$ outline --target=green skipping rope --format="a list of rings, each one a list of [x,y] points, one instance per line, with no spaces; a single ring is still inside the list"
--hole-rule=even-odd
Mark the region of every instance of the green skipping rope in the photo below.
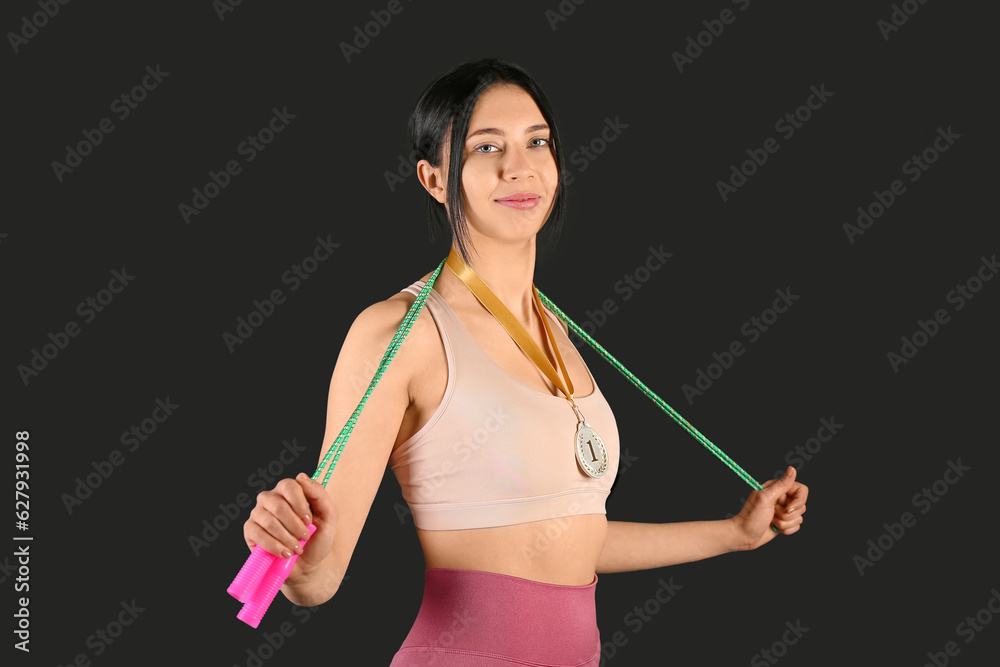
[[[446,263],[446,257],[431,275],[411,306],[392,339],[362,399],[329,449],[312,477],[315,482],[324,469],[329,466],[322,483],[325,488],[332,473],[363,409],[378,382],[387,369],[408,334],[413,322],[422,309],[433,285]],[[548,297],[538,291],[539,299],[577,335],[584,340],[657,405],[756,491],[764,487],[720,449],[712,443],[669,405],[652,391],[580,327],[566,316]],[[778,531],[772,524],[771,530]]]

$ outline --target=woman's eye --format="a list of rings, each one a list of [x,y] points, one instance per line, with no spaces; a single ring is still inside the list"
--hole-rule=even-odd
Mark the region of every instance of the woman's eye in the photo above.
[[[476,152],[489,153],[497,152],[495,151],[487,151],[483,149],[491,148],[499,150],[496,146],[489,144],[479,146],[474,149]]]
[[[535,144],[535,147],[540,147],[548,145],[550,142],[550,138],[545,138],[539,137],[531,140],[533,142],[537,142],[539,141],[544,143],[540,144]]]

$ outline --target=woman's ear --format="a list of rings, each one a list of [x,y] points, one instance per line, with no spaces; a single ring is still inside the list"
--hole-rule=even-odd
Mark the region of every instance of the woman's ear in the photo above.
[[[445,170],[439,167],[433,167],[428,160],[424,159],[419,161],[416,166],[417,173],[419,181],[432,197],[441,204],[445,204],[447,200],[447,176]]]

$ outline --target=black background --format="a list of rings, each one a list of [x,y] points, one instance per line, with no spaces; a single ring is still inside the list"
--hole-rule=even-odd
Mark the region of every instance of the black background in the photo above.
[[[349,63],[340,49],[385,3],[243,3],[220,16],[212,3],[71,2],[15,50],[10,38],[40,6],[17,0],[2,11],[3,211],[0,242],[4,306],[3,497],[13,505],[15,432],[30,430],[30,530],[6,529],[3,635],[13,644],[15,535],[30,535],[31,655],[4,646],[16,664],[69,665],[81,653],[95,665],[173,664],[246,665],[316,661],[385,666],[401,643],[419,607],[423,564],[410,520],[397,517],[398,485],[387,473],[339,594],[307,616],[280,596],[257,631],[235,619],[239,604],[224,592],[247,555],[241,532],[248,508],[196,553],[190,542],[241,493],[256,494],[249,476],[278,457],[284,439],[308,448],[283,476],[313,470],[323,435],[328,382],[346,331],[356,314],[435,268],[448,244],[426,240],[422,190],[413,176],[391,190],[384,174],[398,170],[408,114],[424,86],[456,63],[488,55],[525,66],[550,97],[568,154],[598,138],[609,117],[627,126],[593,161],[570,163],[570,223],[557,248],[540,253],[535,284],[579,323],[611,297],[618,307],[595,337],[757,479],[764,481],[830,417],[844,427],[797,471],[811,492],[804,528],[760,549],[654,571],[601,575],[596,597],[603,641],[622,630],[625,646],[606,645],[606,665],[757,664],[792,622],[810,628],[778,661],[780,665],[920,665],[955,640],[954,665],[995,665],[1000,643],[997,618],[968,642],[955,626],[981,610],[1000,583],[994,546],[998,280],[991,280],[959,311],[945,297],[1000,251],[992,196],[997,178],[996,18],[976,2],[905,2],[915,13],[885,40],[878,24],[894,12],[891,2],[763,3],[697,2],[678,7],[590,0],[552,24],[558,3],[408,3]],[[606,507],[611,520],[662,522],[721,518],[738,510],[749,489],[593,353],[583,353],[616,413],[623,446],[636,461],[622,472]],[[277,287],[288,299],[231,354],[221,336]],[[725,202],[715,185],[770,136],[781,148]],[[736,339],[747,350],[691,405],[680,389]],[[177,208],[234,158],[243,169],[188,225]],[[898,178],[907,191],[852,244],[843,228]],[[886,357],[942,307],[951,317],[913,358],[895,370]],[[680,73],[672,56],[726,8],[736,19]],[[116,128],[61,181],[52,166],[107,116]],[[63,497],[117,448],[125,460],[88,498],[68,511]],[[126,452],[119,438],[168,398],[180,407],[135,451]],[[613,287],[660,245],[673,256],[627,301]],[[341,246],[294,292],[280,276],[313,251],[318,236]],[[861,575],[854,560],[908,510],[917,522]],[[81,331],[26,384],[18,370],[72,319]],[[248,164],[237,146],[283,108],[296,117]],[[779,287],[800,298],[750,345],[739,328],[770,306]],[[136,278],[88,323],[75,309],[123,268]],[[169,75],[123,120],[109,106],[157,65]],[[789,139],[775,131],[775,121],[807,102],[812,85],[834,93]],[[913,183],[902,164],[932,145],[940,127],[961,137]],[[959,460],[970,469],[923,515],[911,500]],[[626,619],[669,578],[684,588],[637,631]],[[111,645],[90,638],[132,601],[143,610]],[[295,630],[275,652],[259,648],[284,622]]]

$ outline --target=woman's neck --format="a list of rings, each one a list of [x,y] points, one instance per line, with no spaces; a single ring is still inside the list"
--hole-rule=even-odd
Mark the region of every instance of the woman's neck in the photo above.
[[[469,264],[489,287],[492,291],[522,323],[532,323],[535,319],[532,286],[535,261],[535,244],[533,238],[523,244],[505,244],[490,242],[485,239],[474,241],[475,249],[469,248]]]

